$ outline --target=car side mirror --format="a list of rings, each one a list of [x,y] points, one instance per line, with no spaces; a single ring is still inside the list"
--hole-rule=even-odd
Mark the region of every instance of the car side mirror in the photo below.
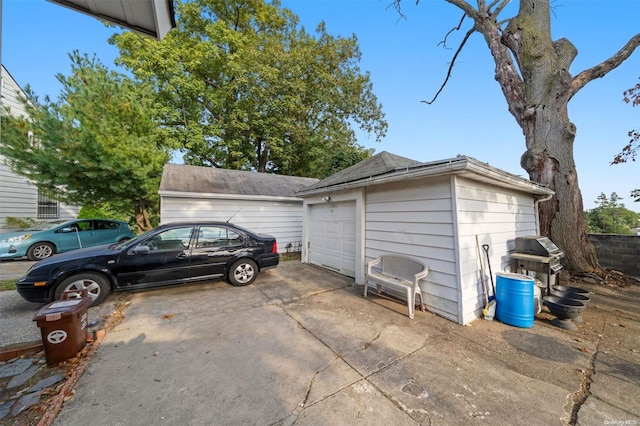
[[[62,228],[61,231],[63,233],[68,233],[75,232],[76,230],[75,228],[71,227],[64,227],[66,228]]]
[[[133,254],[138,255],[149,255],[151,251],[149,247],[145,245],[139,245],[132,250]]]

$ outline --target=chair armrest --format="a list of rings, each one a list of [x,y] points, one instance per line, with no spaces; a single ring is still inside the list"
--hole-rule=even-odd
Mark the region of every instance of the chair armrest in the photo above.
[[[428,266],[424,265],[424,270],[414,275],[414,282],[417,284],[419,281],[427,276],[429,272]]]
[[[381,263],[383,257],[381,256],[367,263],[367,274],[371,274],[372,270],[373,267]]]

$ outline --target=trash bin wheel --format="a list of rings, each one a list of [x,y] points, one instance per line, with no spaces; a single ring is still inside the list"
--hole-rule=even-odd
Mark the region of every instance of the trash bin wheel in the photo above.
[[[110,292],[111,288],[110,284],[107,278],[97,273],[85,272],[75,274],[64,279],[56,288],[54,296],[55,300],[59,300],[65,291],[79,291],[86,290],[87,294],[92,300],[92,306],[96,306],[102,302]]]

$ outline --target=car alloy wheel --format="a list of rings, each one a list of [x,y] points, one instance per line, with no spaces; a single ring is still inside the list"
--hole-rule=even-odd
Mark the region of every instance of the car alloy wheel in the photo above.
[[[35,261],[44,259],[49,257],[54,254],[54,248],[51,244],[47,243],[38,243],[29,248],[27,255],[29,259]]]
[[[56,300],[60,299],[65,291],[71,291],[78,292],[79,296],[84,289],[87,293],[87,296],[92,299],[92,306],[96,306],[104,300],[110,291],[110,284],[104,276],[96,273],[78,273],[67,278],[56,288],[55,297]]]
[[[241,259],[233,264],[230,269],[229,277],[229,281],[234,285],[238,286],[242,286],[247,285],[254,281],[258,273],[258,269],[256,264],[253,260],[249,259]]]

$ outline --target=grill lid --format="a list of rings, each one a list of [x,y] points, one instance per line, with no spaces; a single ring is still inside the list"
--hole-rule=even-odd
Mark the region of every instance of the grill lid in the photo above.
[[[515,244],[516,252],[526,254],[540,256],[562,258],[564,254],[549,238],[541,236],[526,236],[522,237],[516,237]]]

